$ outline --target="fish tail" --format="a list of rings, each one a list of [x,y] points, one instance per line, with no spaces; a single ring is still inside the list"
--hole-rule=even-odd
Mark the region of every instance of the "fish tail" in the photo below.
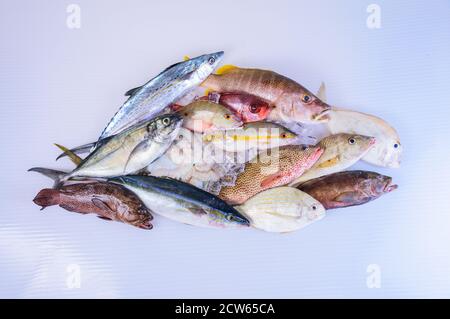
[[[82,159],[77,155],[69,149],[59,144],[55,143],[53,144],[56,146],[66,154],[68,155],[72,162],[78,166],[82,161]]]
[[[49,206],[58,205],[60,202],[60,194],[59,190],[53,189],[42,189],[36,196],[33,200],[33,201],[36,205],[41,206],[41,210]]]
[[[51,178],[54,182],[53,188],[57,189],[60,186],[69,178],[69,174],[64,172],[46,168],[38,167],[34,167],[30,169],[27,171],[37,172],[42,174],[47,177]]]
[[[89,151],[98,143],[95,142],[86,144],[70,149],[69,151],[75,154],[79,154],[91,152]],[[67,156],[69,155],[65,152],[63,152],[55,159],[58,160],[63,157]]]

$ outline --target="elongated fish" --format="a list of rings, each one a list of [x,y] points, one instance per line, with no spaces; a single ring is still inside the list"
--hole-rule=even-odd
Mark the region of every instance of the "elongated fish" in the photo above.
[[[136,195],[127,189],[117,184],[98,182],[93,183],[80,183],[62,186],[60,189],[44,189],[40,191],[34,199],[34,203],[44,208],[50,206],[57,205],[69,211],[84,214],[97,214],[99,218],[121,222],[145,229],[152,229],[153,227],[150,222],[153,218],[150,212]]]
[[[325,150],[322,155],[316,163],[309,170],[289,184],[291,186],[297,186],[303,182],[322,176],[330,174],[344,170],[356,163],[360,158],[366,154],[376,141],[376,139],[372,137],[354,134],[343,134],[331,135],[321,140],[318,145]]]
[[[392,178],[373,172],[357,170],[358,171],[346,171],[324,176],[306,182],[297,187],[301,190],[309,194],[321,202],[326,209],[331,209],[359,205],[363,204],[376,199],[385,194],[397,189],[398,185],[392,184]]]
[[[270,150],[270,153],[260,153],[256,159],[246,164],[244,171],[238,175],[234,186],[225,186],[220,190],[219,197],[232,205],[241,204],[254,195],[267,189],[288,184],[300,176],[314,164],[323,153],[323,149],[317,146],[290,145]]]
[[[321,203],[306,193],[292,187],[276,187],[262,192],[249,199],[243,204],[235,208],[251,219],[251,226],[269,232],[291,232],[305,227],[316,221],[322,219],[325,215],[325,210]]]
[[[144,168],[162,155],[170,146],[176,137],[182,123],[182,118],[177,114],[170,114],[155,118],[138,126],[129,129],[115,136],[102,145],[97,148],[87,157],[71,172],[67,174],[48,176],[53,178],[58,185],[74,177],[110,177],[133,173],[138,171]],[[45,174],[45,169],[39,168],[33,168],[29,171],[37,171]]]
[[[130,96],[110,121],[101,134],[99,140],[117,134],[135,124],[152,118],[159,114],[162,110],[179,99],[197,86],[206,79],[218,64],[222,58],[224,53],[221,51],[214,53],[204,55],[174,64],[166,69],[154,78],[142,86],[131,90],[125,94]]]
[[[327,121],[326,115],[330,107],[308,90],[296,82],[290,79],[272,71],[256,69],[248,69],[231,66],[224,66],[217,71],[217,74],[211,74],[201,85],[211,90],[221,92],[241,92],[250,94],[259,97],[275,107],[268,116],[268,120],[286,123],[292,122],[309,123],[317,123]]]
[[[249,221],[243,215],[233,208],[217,197],[190,184],[172,179],[149,176],[128,175],[110,179],[109,181],[114,183],[121,184],[136,194],[152,212],[180,222],[192,225],[208,227],[249,226]]]

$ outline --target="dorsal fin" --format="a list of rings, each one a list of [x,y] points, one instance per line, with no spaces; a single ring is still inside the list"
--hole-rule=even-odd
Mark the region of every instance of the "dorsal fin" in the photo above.
[[[327,99],[326,94],[326,87],[324,82],[321,82],[321,84],[318,90],[316,95],[321,101],[326,103]]]
[[[222,75],[227,73],[233,70],[238,68],[239,67],[229,64],[225,65],[224,65],[217,69],[216,74],[218,75]]]
[[[184,55],[186,56],[183,56],[183,60],[185,61],[190,60],[190,57],[188,55]]]
[[[72,162],[78,166],[82,161],[82,158],[81,158],[69,149],[59,144],[55,143],[53,144],[58,147],[61,150],[68,155]]]
[[[141,89],[142,86],[139,87],[138,87],[128,90],[125,94],[125,96],[130,96],[130,97],[140,89]]]

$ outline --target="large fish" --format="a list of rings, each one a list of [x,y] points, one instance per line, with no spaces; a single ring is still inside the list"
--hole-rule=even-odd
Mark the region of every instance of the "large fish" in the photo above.
[[[173,220],[192,225],[208,227],[249,226],[249,221],[243,215],[233,208],[217,197],[190,184],[172,179],[149,176],[128,175],[110,179],[111,182],[121,184],[136,194],[152,212],[166,217]]]
[[[233,129],[208,133],[204,135],[204,140],[211,143],[215,146],[228,152],[242,152],[251,149],[255,149],[262,150],[292,144],[296,141],[297,135],[286,128],[275,123],[263,122],[256,122],[244,124],[242,128]]]
[[[87,157],[71,172],[67,174],[55,175],[46,174],[47,169],[39,168],[33,168],[29,171],[37,171],[54,179],[57,185],[69,179],[76,177],[110,177],[129,174],[139,171],[147,166],[162,155],[170,146],[177,135],[182,123],[182,118],[177,114],[168,114],[156,118],[118,134],[97,148]]]
[[[275,107],[268,116],[268,120],[286,123],[292,122],[309,123],[319,123],[327,120],[327,113],[330,107],[308,90],[296,82],[286,77],[272,71],[256,69],[247,69],[230,66],[224,66],[217,71],[217,74],[211,74],[201,85],[211,90],[221,92],[241,92],[250,94],[259,97]]]
[[[270,153],[261,153],[253,160],[246,164],[244,171],[238,175],[234,186],[225,186],[220,190],[219,197],[231,204],[241,204],[254,195],[267,189],[288,184],[300,176],[314,164],[323,153],[323,149],[318,146],[290,145],[270,150]]]
[[[34,203],[44,208],[50,206],[57,205],[69,211],[84,214],[97,214],[99,218],[117,221],[145,229],[152,229],[153,227],[150,222],[153,218],[150,212],[136,195],[127,189],[119,185],[108,183],[97,182],[93,183],[80,183],[62,186],[60,189],[44,189],[40,191],[34,199]]]
[[[376,137],[376,143],[361,159],[367,162],[379,166],[394,168],[398,168],[400,165],[402,151],[402,147],[399,136],[395,129],[382,119],[375,116],[359,112],[337,108],[333,108],[329,114],[330,119],[327,124],[332,134],[342,133],[361,134]]]
[[[245,215],[249,217],[251,221],[251,226],[269,232],[291,232],[302,228],[312,223],[321,219],[325,216],[325,210],[321,203],[309,195],[292,187],[276,187],[262,192],[247,200],[243,205],[235,207]]]
[[[159,114],[162,110],[182,97],[192,90],[207,78],[219,63],[223,56],[223,51],[204,55],[181,62],[175,64],[167,68],[154,78],[142,86],[131,90],[125,94],[130,96],[110,121],[101,134],[99,140],[117,134],[135,124],[152,118]]]
[[[358,170],[356,171],[346,171],[324,176],[306,182],[297,187],[301,190],[309,194],[321,202],[326,209],[330,209],[364,204],[396,189],[398,186],[392,183],[392,178],[374,172],[362,171]]]
[[[296,186],[303,182],[325,175],[341,171],[353,165],[366,154],[376,141],[375,138],[367,136],[352,134],[346,134],[342,133],[326,137],[319,142],[318,145],[325,150],[322,155],[316,163],[309,170],[289,184],[291,186]]]

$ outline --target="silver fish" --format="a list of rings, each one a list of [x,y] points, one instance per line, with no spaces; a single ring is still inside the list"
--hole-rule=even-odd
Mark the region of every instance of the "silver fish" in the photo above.
[[[115,136],[97,148],[80,163],[72,172],[51,177],[55,180],[55,185],[59,185],[64,182],[72,178],[83,177],[111,177],[129,174],[140,170],[147,166],[161,156],[170,146],[177,135],[182,123],[182,119],[180,115],[176,114],[167,114],[143,123],[138,126],[130,128]],[[38,168],[33,168],[29,171],[36,171],[45,174],[46,169]]]
[[[210,54],[207,54],[181,62],[174,64],[163,71],[158,75],[142,86],[129,91],[125,94],[131,96],[127,100],[113,117],[100,135],[99,140],[117,134],[135,124],[152,118],[157,115],[166,107],[188,93],[205,80],[212,72],[218,64],[225,52],[222,51]]]

